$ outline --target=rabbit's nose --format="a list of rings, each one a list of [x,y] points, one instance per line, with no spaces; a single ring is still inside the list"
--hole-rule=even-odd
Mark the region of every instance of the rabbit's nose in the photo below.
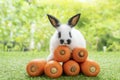
[[[62,40],[61,38],[60,43],[63,44],[64,42],[63,38]]]
[[[71,40],[69,38],[67,41],[67,44],[70,44],[71,42]]]

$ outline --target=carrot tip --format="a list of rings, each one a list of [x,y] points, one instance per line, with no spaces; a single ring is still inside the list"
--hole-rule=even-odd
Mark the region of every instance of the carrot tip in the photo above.
[[[64,55],[65,53],[64,49],[63,51],[62,49],[60,52],[61,55]]]
[[[94,73],[96,70],[97,69],[93,66],[90,67],[90,72]]]
[[[35,72],[37,69],[37,67],[33,65],[32,65],[30,69],[32,71],[30,72]]]
[[[81,57],[84,57],[84,52],[80,52],[77,54]]]
[[[57,73],[58,69],[57,71],[57,68],[53,67],[52,69],[51,67],[51,73],[53,74]]]
[[[76,67],[74,66],[72,67],[71,68],[71,72],[75,72],[76,71]]]

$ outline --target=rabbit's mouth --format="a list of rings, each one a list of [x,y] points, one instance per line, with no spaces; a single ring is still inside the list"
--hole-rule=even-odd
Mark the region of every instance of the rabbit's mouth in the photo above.
[[[66,43],[64,43],[62,44],[61,45],[69,46],[71,44]]]
[[[66,40],[61,39],[60,42],[60,44],[65,45],[70,45],[71,44],[71,40],[69,39],[65,41]]]
[[[63,45],[67,45],[65,46],[69,45],[71,44],[65,43],[60,44],[62,43],[59,44]]]
[[[64,43],[63,45],[70,45],[68,43]]]

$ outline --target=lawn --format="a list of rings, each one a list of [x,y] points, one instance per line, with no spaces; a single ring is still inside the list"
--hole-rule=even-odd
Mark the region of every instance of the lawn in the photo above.
[[[52,80],[52,79],[44,75],[43,75],[39,77],[29,77],[26,72],[25,67],[26,69],[26,64],[31,60],[37,58],[46,58],[49,52],[46,52],[43,51],[39,52],[0,52],[0,80]],[[56,79],[61,80],[76,80],[74,79],[79,80],[120,80],[120,52],[89,52],[89,58],[96,61],[100,64],[101,70],[98,76],[96,77],[87,77],[82,74],[80,74],[77,76],[72,77],[68,76],[66,76],[64,75],[59,78]]]

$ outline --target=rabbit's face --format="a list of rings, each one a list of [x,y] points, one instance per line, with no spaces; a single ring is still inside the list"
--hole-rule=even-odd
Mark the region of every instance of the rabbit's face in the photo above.
[[[48,15],[48,18],[51,23],[56,29],[58,33],[57,33],[60,44],[65,45],[70,45],[72,41],[71,42],[72,37],[71,30],[77,23],[80,17],[80,14],[78,14],[74,16],[69,19],[67,24],[60,24],[59,20],[58,20],[54,17],[50,15]]]
[[[71,30],[72,29],[69,25],[64,24],[60,25],[57,29],[58,35],[57,33],[60,44],[64,45],[68,45],[71,44],[72,41],[71,40],[72,37]]]

